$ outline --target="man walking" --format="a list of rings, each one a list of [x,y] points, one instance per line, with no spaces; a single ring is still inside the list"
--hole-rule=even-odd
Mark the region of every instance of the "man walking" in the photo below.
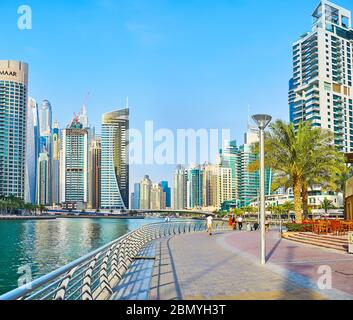
[[[239,230],[241,231],[243,226],[243,220],[242,216],[239,216],[238,219]]]
[[[212,236],[213,228],[213,217],[210,215],[209,215],[206,220],[207,224],[207,232],[208,232],[210,236]]]

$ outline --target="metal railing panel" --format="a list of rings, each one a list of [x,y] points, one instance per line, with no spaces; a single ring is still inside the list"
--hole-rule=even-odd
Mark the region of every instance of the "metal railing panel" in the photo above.
[[[179,221],[175,222],[148,224],[137,229],[68,264],[41,277],[26,285],[0,296],[0,300],[87,300],[108,299],[113,292],[113,288],[117,286],[136,257],[148,244],[157,239],[179,234],[205,231],[206,227],[205,223],[201,221]],[[221,222],[214,225],[214,230],[227,230],[228,226],[226,222]]]

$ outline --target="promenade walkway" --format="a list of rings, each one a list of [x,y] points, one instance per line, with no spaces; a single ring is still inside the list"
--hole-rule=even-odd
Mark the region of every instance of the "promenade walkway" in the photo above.
[[[156,246],[156,252],[157,258],[154,265],[149,291],[149,299],[156,300],[172,300],[189,299],[216,300],[220,299],[243,300],[251,299],[260,300],[292,300],[353,299],[353,256],[328,250],[295,243],[280,238],[278,232],[271,232],[267,236],[268,265],[260,266],[258,259],[259,253],[259,240],[260,234],[256,232],[232,232],[230,233],[218,233],[211,237],[205,233],[180,235],[159,241]],[[318,281],[321,275],[317,273],[320,266],[330,266],[332,270],[333,290],[319,290]]]

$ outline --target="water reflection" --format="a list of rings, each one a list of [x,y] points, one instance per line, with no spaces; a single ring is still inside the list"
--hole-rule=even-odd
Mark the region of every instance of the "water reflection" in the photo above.
[[[18,276],[17,271],[20,266],[30,264],[34,279],[70,262],[111,241],[120,237],[130,231],[135,229],[144,224],[159,221],[154,219],[142,220],[125,220],[105,219],[62,219],[42,221],[0,221],[0,294],[17,287]]]

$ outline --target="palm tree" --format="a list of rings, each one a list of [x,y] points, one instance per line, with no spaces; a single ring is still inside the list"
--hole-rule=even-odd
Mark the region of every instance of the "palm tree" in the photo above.
[[[303,176],[302,197],[303,212],[305,217],[307,217],[309,212],[308,195],[308,189],[317,186],[321,187],[323,190],[340,191],[341,187],[341,178],[347,176],[348,170],[345,164],[345,158],[343,153],[339,152],[333,144],[334,138],[333,134],[331,132],[317,128],[312,128],[310,136],[311,141],[310,144],[314,147],[312,155],[310,154],[312,166],[307,166],[307,170]]]
[[[329,210],[334,208],[333,203],[333,201],[329,200],[325,197],[323,201],[320,201],[321,205],[320,207],[324,210],[326,215],[327,215]]]
[[[312,127],[310,122],[303,122],[299,124],[297,128],[292,123],[288,124],[283,121],[279,120],[270,126],[270,130],[266,136],[266,165],[274,170],[275,174],[274,186],[292,186],[294,194],[294,209],[296,218],[296,222],[301,223],[303,218],[302,213],[302,205],[307,214],[307,191],[309,186],[316,184],[329,188],[334,188],[334,182],[338,174],[344,170],[343,166],[344,162],[343,156],[337,152],[334,146],[332,134],[319,128]],[[250,165],[250,170],[258,170],[258,161]],[[258,152],[258,144],[253,147],[253,152]]]

